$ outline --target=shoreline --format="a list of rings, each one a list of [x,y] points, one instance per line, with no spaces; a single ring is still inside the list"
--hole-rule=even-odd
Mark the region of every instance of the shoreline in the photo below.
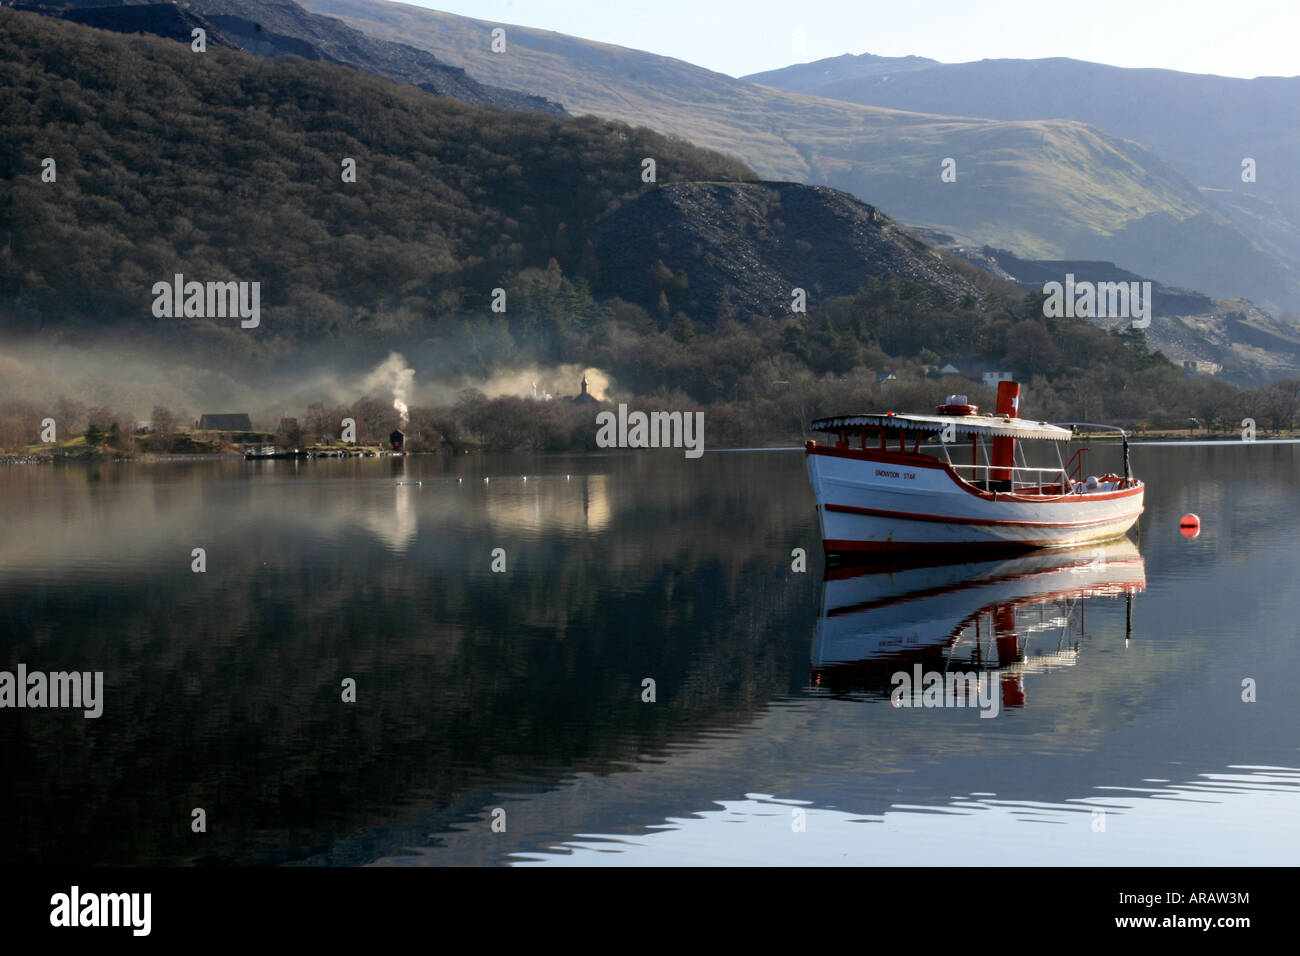
[[[79,456],[44,454],[0,454],[0,466],[47,465],[125,464],[129,463],[152,464],[187,462],[239,461],[261,461],[261,459],[247,459],[243,453],[146,454],[130,456]],[[1129,446],[1214,447],[1245,445],[1273,445],[1300,444],[1300,437],[1259,438],[1249,441],[1236,437],[1185,438],[1180,436],[1129,436]],[[803,441],[797,444],[752,445],[706,449],[704,453],[725,453],[803,451]],[[588,450],[545,452],[522,450],[507,452],[487,452],[479,449],[478,454],[556,456],[601,454]],[[314,456],[298,460],[338,460],[372,458],[378,460],[398,457],[391,454],[367,454],[358,452],[344,455],[331,454]],[[1077,436],[1073,441],[1119,445],[1121,440],[1110,434]],[[400,457],[406,458],[439,456],[439,452],[405,452]],[[628,449],[609,449],[611,453],[624,452]]]

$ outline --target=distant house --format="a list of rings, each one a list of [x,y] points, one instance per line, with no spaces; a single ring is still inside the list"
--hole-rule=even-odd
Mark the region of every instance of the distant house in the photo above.
[[[1181,363],[1185,371],[1201,374],[1215,375],[1222,370],[1222,365],[1210,361],[1194,360],[1185,360]]]
[[[984,385],[995,388],[1000,381],[1012,381],[1014,376],[1012,372],[987,371],[982,374],[981,379]]]
[[[231,414],[205,414],[200,417],[197,427],[200,430],[205,430],[227,432],[246,432],[252,430],[251,422],[247,413],[233,413]]]
[[[945,375],[960,374],[960,370],[954,365],[949,363],[940,368],[940,373]]]
[[[897,379],[896,375],[891,371],[891,372],[878,373],[875,378],[876,383],[879,384],[889,381],[896,381]]]

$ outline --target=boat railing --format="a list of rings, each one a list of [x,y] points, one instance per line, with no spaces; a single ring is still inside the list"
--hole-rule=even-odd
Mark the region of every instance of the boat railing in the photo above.
[[[996,470],[1000,472],[1010,472],[1009,485],[1006,479],[993,479],[1005,485],[1001,490],[1013,491],[1025,488],[1060,488],[1060,494],[1069,493],[1074,482],[1063,467],[1040,467],[984,465],[951,463],[951,467],[964,479],[978,487],[982,483],[976,479],[983,473],[984,483],[990,483],[990,472]],[[1048,475],[1054,476],[1055,481],[1047,482],[1035,476]],[[969,478],[961,474],[962,470],[969,472]],[[1021,473],[1027,477],[1021,478]]]
[[[1122,428],[1118,426],[1094,423],[1078,422],[1059,422],[1054,424],[1060,427],[1069,427],[1072,431],[1082,428],[1114,432],[1119,433],[1122,441],[1124,476],[1125,484],[1131,485],[1134,481],[1130,459],[1130,450],[1127,432]],[[1081,453],[1087,450],[1085,446],[1077,452],[1075,457],[1079,457],[1079,474],[1081,477],[1083,467]]]
[[[1083,480],[1084,459],[1083,456],[1089,450],[1086,445],[1075,450],[1072,456],[1065,464],[1066,471],[1076,480]]]

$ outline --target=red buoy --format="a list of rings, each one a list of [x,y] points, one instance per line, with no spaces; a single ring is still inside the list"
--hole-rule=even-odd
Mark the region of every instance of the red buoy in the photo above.
[[[1180,520],[1180,529],[1183,536],[1189,538],[1194,538],[1198,536],[1200,532],[1200,519],[1195,513],[1189,513],[1182,516]]]

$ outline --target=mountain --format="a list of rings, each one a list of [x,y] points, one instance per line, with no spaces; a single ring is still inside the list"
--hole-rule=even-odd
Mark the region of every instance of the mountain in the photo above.
[[[90,26],[127,34],[147,33],[190,44],[193,28],[200,27],[207,31],[209,45],[240,48],[262,57],[292,56],[344,65],[409,84],[435,94],[478,105],[564,114],[562,106],[545,98],[478,82],[459,68],[445,64],[426,51],[398,42],[376,39],[350,27],[336,18],[311,13],[293,0],[191,0],[187,2],[139,3],[128,0],[46,0],[40,3],[15,3],[14,8],[56,16]]]
[[[874,208],[845,193],[827,188],[785,183],[675,183],[640,195],[601,221],[594,236],[599,266],[598,294],[653,306],[664,295],[664,309],[711,320],[721,314],[791,316],[792,290],[802,288],[812,306],[836,297],[854,295],[867,279],[893,277],[913,282],[953,303],[982,301],[984,292],[927,245]]]
[[[960,249],[958,254],[996,276],[1015,282],[1025,293],[1041,293],[1047,282],[1063,283],[1068,273],[1076,282],[1107,283],[1151,282],[1151,322],[1144,334],[1149,345],[1182,366],[1200,371],[1211,371],[1228,380],[1247,387],[1284,377],[1300,376],[1300,330],[1293,324],[1278,320],[1249,301],[1216,299],[1191,290],[1174,288],[1103,261],[1064,261],[1024,260],[1004,250],[985,247],[980,250]],[[1095,323],[1102,328],[1123,328],[1130,320],[1095,319]]]
[[[0,76],[14,92],[0,118],[15,148],[0,162],[0,212],[8,226],[0,252],[0,292],[13,306],[11,329],[147,329],[149,334],[233,336],[231,348],[250,348],[232,322],[197,317],[161,324],[150,312],[152,284],[177,273],[190,277],[258,280],[270,341],[305,341],[325,328],[334,336],[416,335],[465,314],[495,315],[488,302],[495,287],[519,296],[506,314],[515,343],[540,344],[546,333],[526,311],[563,312],[563,322],[577,323],[596,306],[578,287],[589,284],[596,301],[618,299],[651,315],[680,313],[708,327],[720,316],[790,318],[793,288],[804,288],[809,310],[856,293],[874,277],[907,282],[949,304],[982,302],[984,290],[880,211],[841,191],[789,183],[745,183],[756,175],[743,164],[676,139],[610,121],[478,108],[327,63],[255,59],[239,49],[212,48],[200,60],[185,46],[150,37],[121,37],[0,9]],[[57,160],[57,182],[41,183],[37,158]],[[349,156],[358,162],[356,183],[342,182],[341,161]],[[642,182],[642,158],[656,159],[656,182]],[[546,270],[546,281],[512,283],[527,270]]]
[[[954,108],[936,107],[927,113],[856,104],[734,79],[675,59],[520,26],[483,21],[380,0],[304,0],[312,10],[337,16],[369,34],[416,45],[488,82],[530,90],[563,103],[567,109],[653,127],[743,159],[765,179],[823,184],[849,192],[908,226],[936,228],[971,246],[994,245],[1030,259],[1105,259],[1176,286],[1194,287],[1217,297],[1245,296],[1272,306],[1300,309],[1300,278],[1280,259],[1267,230],[1238,224],[1167,160],[1137,143],[1079,121],[1052,117],[1012,120],[961,116]],[[503,26],[509,50],[501,55],[490,51],[490,32]],[[944,158],[956,160],[956,182],[940,181]],[[931,68],[918,58],[897,76],[925,75]],[[1272,224],[1278,217],[1261,207],[1258,216]],[[873,61],[858,69],[874,69],[894,66]]]
[[[1122,68],[1064,58],[1000,59],[951,64],[916,58],[884,58],[866,54],[856,57],[847,55],[751,75],[744,79],[766,85],[875,107],[1011,121],[1066,119],[1081,122],[1150,149],[1196,187],[1211,207],[1220,211],[1269,258],[1284,265],[1290,276],[1300,275],[1300,189],[1294,171],[1300,168],[1300,77],[1242,79],[1155,69]],[[1277,298],[1293,312],[1298,304],[1277,289],[1260,299]],[[1242,181],[1244,159],[1255,162],[1255,181]],[[1228,286],[1221,274],[1213,280],[1218,290]],[[1137,261],[1131,257],[1114,256],[1119,261]],[[1173,276],[1163,265],[1159,273]]]
[[[841,56],[743,76],[746,81],[775,87],[793,92],[823,95],[822,90],[830,84],[847,80],[881,76],[892,77],[902,72],[940,65],[939,61],[919,56],[889,57],[870,54],[855,55],[845,54]]]
[[[758,182],[745,164],[677,138],[608,120],[474,106],[329,62],[260,57],[215,45],[200,57],[175,40],[119,34],[0,7],[0,122],[9,148],[0,153],[0,414],[23,445],[40,409],[66,398],[144,413],[165,393],[197,413],[217,394],[280,409],[329,400],[395,350],[446,403],[463,387],[569,364],[601,370],[625,394],[672,409],[708,405],[714,434],[745,442],[801,430],[816,410],[893,401],[923,404],[952,384],[987,402],[979,382],[940,382],[940,351],[971,369],[1012,369],[1033,385],[1040,407],[1062,413],[1082,394],[1095,414],[1180,420],[1203,386],[1146,348],[1141,334],[1111,334],[1080,320],[1052,319],[1011,284],[928,247],[879,210],[837,190],[785,182]],[[181,316],[159,313],[157,286],[185,282],[258,284],[261,321],[254,327],[201,307]],[[533,404],[481,406],[516,427],[501,447],[531,441]],[[357,420],[391,416],[391,404],[368,394]],[[455,431],[459,411],[426,411]],[[791,309],[795,287],[807,291],[807,312]],[[896,371],[887,397],[875,381],[881,371]],[[561,422],[538,441],[548,448],[568,426]],[[655,181],[643,181],[646,157],[655,159]]]

